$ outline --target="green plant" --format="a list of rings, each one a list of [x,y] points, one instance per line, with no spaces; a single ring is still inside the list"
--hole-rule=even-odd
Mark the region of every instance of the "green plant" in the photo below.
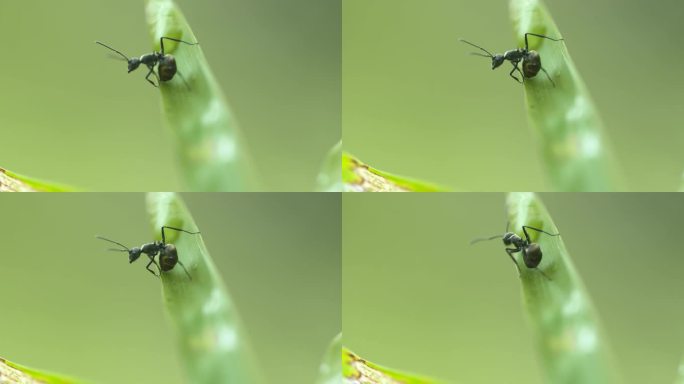
[[[163,300],[175,331],[177,342],[188,378],[195,383],[217,383],[224,382],[247,383],[261,383],[252,354],[236,309],[200,235],[180,234],[171,230],[166,240],[176,246],[192,279],[191,281],[179,267],[161,275],[163,296]],[[160,240],[159,228],[164,225],[195,231],[199,230],[181,199],[175,193],[150,193],[147,197],[147,208],[152,228],[157,240]]]
[[[4,359],[0,358],[0,383],[17,384],[78,384],[83,382],[54,373],[45,372],[17,364]]]
[[[600,319],[587,292],[561,236],[551,236],[528,229],[531,241],[538,244],[543,252],[543,257],[538,268],[526,268],[520,252],[513,255],[521,269],[519,279],[522,290],[523,308],[527,315],[533,342],[544,377],[543,382],[558,384],[571,383],[620,383],[621,379],[613,361],[611,346],[602,328]],[[530,226],[553,234],[559,232],[550,215],[537,195],[533,193],[509,193],[506,199],[508,229],[524,238],[522,226]],[[358,377],[366,369],[372,374],[388,374],[346,350],[343,354],[344,376],[348,378]],[[460,366],[474,362],[455,362],[455,371]],[[397,382],[403,382],[394,376]],[[384,382],[380,380],[368,382]]]
[[[340,141],[328,153],[317,178],[315,190],[319,192],[337,192],[342,191],[343,187],[341,175],[340,165],[342,156],[342,142]]]
[[[621,175],[606,138],[602,121],[585,85],[570,56],[566,45],[573,45],[571,40],[556,42],[531,36],[529,40],[529,49],[539,52],[543,66],[555,82],[555,87],[541,71],[535,78],[526,79],[524,86],[526,107],[530,124],[536,137],[537,145],[540,151],[542,163],[550,181],[552,189],[560,191],[618,191],[624,189]],[[541,0],[510,0],[510,11],[514,34],[518,48],[525,46],[524,35],[529,32],[556,38],[563,37],[547,9]],[[357,176],[345,178],[345,185],[359,184]]]
[[[220,88],[211,71],[200,46],[188,46],[168,41],[165,44],[166,53],[174,54],[179,65],[178,79],[160,84],[163,108],[169,125],[175,134],[181,169],[191,189],[201,191],[241,191],[258,189],[247,148],[243,140],[235,117],[231,111]],[[160,38],[166,36],[193,42],[198,41],[180,10],[172,0],[146,0],[146,13],[154,50],[160,51]],[[180,77],[187,81],[188,90]]]
[[[447,189],[432,184],[401,176],[396,175],[376,169],[362,162],[348,153],[342,153],[342,179],[344,191],[351,192],[434,192],[447,191]]]
[[[547,382],[558,383],[613,383],[618,381],[613,365],[609,344],[602,332],[599,319],[561,237],[548,236],[530,231],[532,241],[538,243],[543,251],[543,260],[539,267],[546,276],[535,269],[522,268],[520,277],[525,306],[545,373]],[[540,199],[534,193],[510,193],[507,199],[509,225],[522,237],[521,229],[524,224],[556,234],[558,230]],[[518,264],[524,265],[519,253]]]
[[[543,66],[556,82],[555,88],[541,73],[534,79],[525,82],[525,99],[530,123],[538,139],[543,162],[554,189],[561,191],[609,191],[623,189],[607,144],[602,123],[586,87],[569,55],[566,45],[572,41],[558,42],[531,37],[529,39],[530,49],[538,51],[542,59]],[[524,34],[530,32],[557,38],[562,35],[541,0],[511,0],[510,5],[514,34],[517,40],[518,46],[524,46]]]
[[[340,363],[339,353],[342,348],[342,335],[340,332],[332,341],[326,352],[319,368],[319,375],[316,384],[334,384],[339,383],[339,381],[342,376],[341,370],[342,366]]]
[[[178,265],[170,270],[162,273],[158,281],[150,282],[161,284],[162,301],[171,325],[170,341],[177,346],[179,361],[167,362],[156,366],[172,365],[181,367],[187,383],[260,383],[264,381],[261,370],[257,363],[249,340],[245,335],[250,325],[242,322],[235,304],[204,243],[202,235],[166,230],[166,241],[177,248],[179,257],[190,276]],[[170,226],[191,231],[201,231],[180,197],[174,193],[151,193],[146,195],[146,208],[149,219],[149,228],[155,240],[160,240],[160,226]],[[8,377],[31,377],[50,383],[66,384],[79,381],[52,374],[41,372],[0,360],[0,383],[5,383]],[[332,368],[325,372],[327,378],[335,376],[334,368],[339,367],[339,344],[336,352],[337,366],[332,361],[329,353],[323,363]],[[112,380],[120,382],[140,382],[122,370],[121,377],[116,376]],[[311,376],[308,380],[313,381],[316,362],[311,365]],[[271,345],[260,344],[267,352]],[[283,329],[287,328],[287,323],[279,322]],[[160,363],[159,359],[155,357],[154,361]],[[341,343],[339,337],[335,343]],[[109,328],[102,328],[105,333]],[[279,382],[277,377],[274,382]]]
[[[76,191],[74,188],[54,183],[46,182],[29,177],[17,174],[3,168],[0,168],[0,192],[65,192]]]
[[[678,368],[677,376],[675,380],[675,384],[684,384],[684,359],[682,359]]]
[[[413,374],[407,373],[381,366],[363,359],[346,348],[342,348],[342,366],[343,376],[348,383],[372,383],[395,384],[439,384],[441,382],[434,379],[423,377]]]

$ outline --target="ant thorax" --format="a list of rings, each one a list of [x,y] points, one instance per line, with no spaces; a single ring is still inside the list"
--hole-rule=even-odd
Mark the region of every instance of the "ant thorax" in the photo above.
[[[514,233],[510,232],[508,232],[502,237],[504,245],[508,245],[512,244],[516,245],[520,244],[522,240],[519,236]]]
[[[156,241],[156,242],[144,244],[141,248],[142,252],[150,256],[155,256],[163,246],[163,243]]]
[[[156,53],[149,53],[151,54],[146,54],[141,56],[140,59],[141,62],[149,67],[152,66],[156,65],[158,61],[158,54]]]
[[[525,50],[520,48],[518,49],[506,51],[504,54],[504,58],[507,60],[512,61],[517,61],[521,60],[524,56],[525,54]]]

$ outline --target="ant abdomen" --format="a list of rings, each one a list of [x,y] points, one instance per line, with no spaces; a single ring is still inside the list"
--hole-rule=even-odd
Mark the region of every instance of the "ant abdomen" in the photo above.
[[[541,64],[541,60],[538,52],[534,51],[529,51],[526,56],[522,63],[522,68],[524,76],[528,78],[531,78],[536,76],[542,67]]]
[[[159,262],[160,267],[162,271],[169,271],[174,268],[178,261],[177,251],[175,246],[172,244],[166,244],[166,246],[160,251]]]
[[[175,58],[168,54],[161,57],[159,61],[158,70],[159,77],[161,81],[168,81],[172,79],[177,72],[177,68]]]
[[[540,263],[542,259],[542,252],[540,246],[536,243],[530,243],[526,249],[524,255],[523,259],[525,264],[528,268],[536,268]]]

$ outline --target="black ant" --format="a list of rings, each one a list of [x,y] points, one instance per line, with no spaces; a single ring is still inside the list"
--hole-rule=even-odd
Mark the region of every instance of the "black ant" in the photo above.
[[[129,256],[129,263],[136,261],[142,254],[146,254],[150,260],[146,267],[149,272],[158,277],[160,277],[162,270],[163,272],[170,271],[177,263],[181,265],[188,277],[193,280],[183,264],[178,258],[177,249],[173,244],[166,244],[164,229],[170,229],[191,234],[198,234],[201,232],[192,232],[182,229],[162,225],[161,230],[162,240],[144,244],[140,247],[129,248],[120,243],[100,236],[95,237],[121,246],[124,249],[108,249],[112,251],[128,252]],[[153,264],[158,267],[159,275],[149,267]],[[155,256],[159,253],[159,264],[155,260]]]
[[[160,81],[170,81],[177,72],[189,90],[189,87],[178,70],[175,59],[171,54],[165,54],[163,39],[165,39],[191,45],[197,45],[200,43],[192,43],[170,37],[160,37],[161,52],[154,52],[143,55],[139,58],[130,58],[119,51],[103,43],[96,41],[96,43],[105,47],[115,52],[127,61],[128,65],[128,73],[137,69],[141,63],[146,65],[149,71],[145,79],[155,87],[159,86]],[[154,74],[157,79],[156,85],[149,77]],[[154,67],[158,65],[158,76],[155,72]]]
[[[492,69],[499,67],[506,60],[511,61],[513,68],[509,75],[517,81],[522,84],[525,78],[534,78],[541,69],[555,88],[555,84],[545,69],[542,67],[539,53],[533,50],[529,50],[528,39],[528,35],[530,35],[555,41],[563,41],[564,38],[556,39],[543,35],[532,33],[525,33],[525,47],[507,51],[503,54],[494,55],[483,48],[477,45],[462,39],[458,40],[484,51],[486,55],[474,51],[470,54],[492,58]],[[516,70],[520,73],[522,80],[518,79],[514,74]],[[522,71],[517,65],[522,61]]]
[[[525,237],[525,239],[523,239],[515,233],[508,231],[508,223],[505,235],[498,235],[487,238],[481,238],[471,241],[471,245],[481,241],[486,241],[498,238],[502,238],[505,246],[513,245],[513,248],[505,248],[506,252],[514,263],[520,276],[521,272],[520,268],[512,253],[522,252],[524,262],[527,268],[539,270],[546,278],[550,280],[542,270],[537,267],[539,265],[542,259],[542,252],[540,246],[536,243],[532,242],[526,229],[532,230],[552,236],[559,236],[559,233],[553,234],[534,227],[526,226],[521,226]]]

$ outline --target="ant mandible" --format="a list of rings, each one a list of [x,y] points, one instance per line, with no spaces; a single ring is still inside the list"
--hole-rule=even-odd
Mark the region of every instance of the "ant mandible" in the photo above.
[[[475,47],[485,52],[487,55],[475,52],[470,53],[477,56],[490,57],[492,60],[492,70],[502,65],[505,60],[511,61],[513,68],[509,75],[518,82],[522,84],[525,78],[534,78],[541,69],[555,88],[555,83],[544,68],[542,67],[539,53],[533,50],[529,50],[528,39],[528,35],[534,36],[547,39],[554,41],[563,41],[564,38],[556,39],[543,35],[532,33],[525,33],[524,37],[525,41],[525,47],[507,51],[503,54],[498,54],[494,55],[485,49],[473,43],[467,41],[463,39],[459,39],[460,41]],[[514,74],[516,70],[520,73],[522,80],[518,79]],[[522,71],[517,65],[522,62]]]
[[[177,72],[189,90],[189,87],[178,70],[175,59],[171,54],[165,54],[164,45],[164,39],[196,46],[200,43],[192,43],[170,37],[160,37],[161,52],[154,52],[143,55],[139,58],[130,58],[119,51],[97,40],[96,43],[109,49],[115,52],[127,61],[128,65],[128,74],[138,68],[140,64],[144,64],[148,67],[149,71],[145,79],[155,87],[159,86],[160,81],[170,81]],[[158,80],[156,85],[149,77],[153,74]],[[158,65],[158,76],[155,72],[154,67]]]
[[[520,276],[521,272],[520,267],[513,255],[513,253],[522,252],[524,262],[527,268],[539,270],[546,278],[550,280],[546,274],[540,269],[538,267],[542,259],[542,252],[540,246],[536,243],[532,242],[526,229],[532,230],[552,236],[559,236],[559,233],[553,234],[537,228],[523,225],[522,228],[525,238],[524,240],[517,234],[508,231],[508,223],[505,235],[497,235],[486,238],[481,238],[471,241],[471,245],[481,241],[486,241],[498,238],[502,238],[504,245],[508,246],[512,244],[513,248],[505,248],[506,252],[514,263]]]
[[[178,262],[181,266],[191,281],[192,279],[186,268],[178,258],[177,249],[173,244],[166,243],[164,229],[169,229],[184,232],[190,234],[198,234],[201,232],[191,232],[183,229],[167,226],[162,226],[161,229],[162,240],[144,244],[140,247],[129,248],[120,243],[97,235],[96,238],[116,244],[124,249],[117,249],[109,248],[110,251],[128,252],[129,256],[129,263],[133,263],[143,254],[147,255],[150,260],[146,267],[149,272],[158,277],[160,277],[162,270],[163,272],[170,271]],[[149,267],[153,264],[157,266],[159,274]],[[159,253],[159,263],[154,259]]]

